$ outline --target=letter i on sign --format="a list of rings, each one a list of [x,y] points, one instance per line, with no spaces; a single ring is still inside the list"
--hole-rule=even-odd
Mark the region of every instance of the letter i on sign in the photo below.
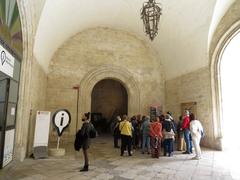
[[[61,121],[60,126],[64,125],[63,124],[64,117],[64,113],[62,113]]]

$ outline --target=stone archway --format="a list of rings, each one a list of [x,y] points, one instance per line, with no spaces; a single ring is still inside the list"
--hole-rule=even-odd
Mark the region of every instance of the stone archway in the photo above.
[[[211,58],[211,62],[210,66],[211,70],[211,81],[212,97],[213,115],[214,129],[215,147],[220,150],[223,148],[222,141],[223,134],[222,129],[223,131],[222,122],[222,100],[221,83],[221,79],[220,66],[223,53],[225,49],[234,36],[240,32],[240,21],[238,21],[229,28],[224,34],[219,41],[215,49],[212,57]]]
[[[107,65],[105,65],[94,69],[87,73],[80,83],[79,105],[79,112],[81,116],[84,112],[90,112],[91,108],[91,96],[92,90],[96,83],[104,79],[111,79],[119,81],[126,88],[128,95],[128,115],[130,116],[136,114],[140,112],[140,90],[138,84],[138,82],[136,81],[131,73],[125,69],[120,67]]]
[[[118,115],[123,116],[124,114],[128,114],[128,96],[126,88],[121,84],[121,82],[114,80],[116,79],[111,79],[107,78],[109,79],[104,79],[97,82],[95,86],[93,88],[91,95],[91,114],[92,112],[91,119],[92,123],[99,133],[110,133],[111,131],[111,126],[114,121]]]

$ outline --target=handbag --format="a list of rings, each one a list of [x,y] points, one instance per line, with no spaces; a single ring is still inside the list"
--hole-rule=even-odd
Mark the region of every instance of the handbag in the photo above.
[[[74,148],[77,152],[78,151],[81,149],[83,141],[83,136],[81,134],[81,129],[77,131],[79,132],[76,133],[74,144]]]

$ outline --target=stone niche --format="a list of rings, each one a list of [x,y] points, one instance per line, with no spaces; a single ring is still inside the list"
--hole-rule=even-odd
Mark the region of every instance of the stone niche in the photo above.
[[[70,138],[74,136],[76,131],[81,125],[81,117],[84,112],[91,111],[91,97],[94,86],[103,79],[111,79],[121,83],[126,89],[128,100],[127,109],[129,117],[135,114],[149,114],[149,105],[153,103],[159,103],[164,106],[165,100],[165,80],[162,66],[155,52],[149,46],[146,42],[127,32],[106,28],[100,28],[88,29],[75,35],[67,40],[55,53],[50,63],[48,76],[47,89],[47,97],[46,106],[48,110],[53,111],[60,108],[65,108],[69,110],[72,116],[72,123],[63,137]],[[80,87],[79,92],[79,101],[77,97],[77,91],[72,87],[77,85]],[[79,109],[77,109],[77,101]],[[77,117],[78,110],[78,119]]]

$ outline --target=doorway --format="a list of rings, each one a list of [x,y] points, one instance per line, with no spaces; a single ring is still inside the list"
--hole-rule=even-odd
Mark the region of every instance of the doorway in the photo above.
[[[11,162],[13,158],[14,144],[15,130],[16,110],[17,104],[17,100],[18,84],[17,82],[6,75],[4,73],[0,72],[0,147],[0,168],[2,168]]]
[[[118,81],[111,79],[106,79],[99,81],[94,87],[92,91],[91,98],[91,105],[92,119],[91,117],[92,122],[100,134],[101,133],[107,133],[111,132],[111,125],[114,120],[115,120],[116,116],[120,115],[121,116],[128,113],[128,96],[126,88]]]
[[[240,72],[239,70],[240,66],[240,53],[239,49],[240,45],[240,32],[234,36],[226,47],[223,53],[220,66],[221,83],[222,101],[222,108],[223,130],[223,148],[227,150],[240,150],[240,143],[238,134],[240,125],[239,114],[238,115],[239,110],[240,94],[240,82],[239,84]]]

